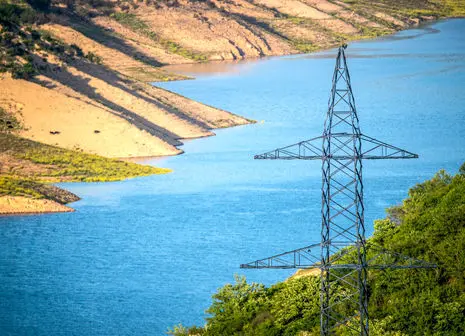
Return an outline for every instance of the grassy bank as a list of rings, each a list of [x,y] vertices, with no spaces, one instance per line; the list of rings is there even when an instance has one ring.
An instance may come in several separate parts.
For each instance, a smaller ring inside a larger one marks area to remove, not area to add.
[[[0,158],[1,165],[0,178],[0,196],[25,196],[35,198],[50,198],[50,194],[43,186],[45,182],[79,182],[116,181],[138,176],[143,176],[168,173],[170,170],[107,158],[96,155],[89,154],[48,145],[22,138],[16,135],[8,133],[0,133],[0,152],[3,153]]]

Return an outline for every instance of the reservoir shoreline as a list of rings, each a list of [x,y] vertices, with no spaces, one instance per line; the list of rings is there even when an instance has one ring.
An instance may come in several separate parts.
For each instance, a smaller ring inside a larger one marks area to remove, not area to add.
[[[44,199],[28,199],[27,202],[22,197],[2,196],[0,199],[0,216],[13,214],[17,215],[26,214],[45,213],[64,212],[75,211],[70,207],[65,205],[69,203],[60,203],[55,200],[46,198],[47,202],[44,206]],[[224,66],[243,64],[249,62],[263,62],[272,59],[277,59],[281,57],[290,57],[285,54],[280,56],[268,56],[256,58],[247,58],[243,60],[235,61],[208,61],[204,63],[199,63],[175,65],[169,65],[164,68],[176,71],[174,69],[206,67],[213,65]],[[117,159],[133,162],[136,162],[156,158],[161,158],[169,156],[184,154],[184,151],[177,146],[177,153],[167,154],[162,154],[155,156],[149,156],[121,157]],[[438,20],[431,18],[418,23],[401,30],[402,31],[414,29],[420,29],[442,21],[453,20],[453,18],[443,19]],[[349,41],[352,43],[388,39],[399,32],[394,32],[393,34],[367,39]],[[200,139],[214,135],[216,134],[210,131],[210,134],[197,135],[189,138],[181,138],[178,140],[193,140]],[[319,50],[306,54],[299,55],[311,55],[333,49],[332,47]],[[232,115],[241,118],[245,118],[248,124],[256,122],[246,117],[240,117],[232,111]],[[175,81],[190,79],[197,79],[193,77],[178,76]],[[234,125],[221,127],[222,128],[241,126],[239,123]],[[216,107],[205,105],[208,107],[216,110]],[[175,95],[179,94],[166,90]],[[183,74],[181,71],[176,74]],[[158,82],[153,82],[155,86]]]

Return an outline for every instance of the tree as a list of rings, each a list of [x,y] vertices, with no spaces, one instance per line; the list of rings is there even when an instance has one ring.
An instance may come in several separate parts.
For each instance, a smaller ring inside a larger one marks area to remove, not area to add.
[[[213,295],[213,303],[207,311],[213,317],[207,319],[206,335],[233,335],[243,330],[254,318],[258,314],[268,306],[268,300],[266,294],[265,285],[255,283],[247,284],[245,277],[235,276],[235,284],[228,284],[219,289],[217,293]]]

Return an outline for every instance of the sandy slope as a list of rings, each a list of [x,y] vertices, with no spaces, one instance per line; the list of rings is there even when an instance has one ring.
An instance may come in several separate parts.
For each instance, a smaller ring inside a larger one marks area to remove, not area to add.
[[[264,30],[249,24],[246,19],[247,16],[237,17],[225,15],[217,11],[199,9],[193,12],[184,8],[155,9],[142,7],[136,11],[137,16],[150,27],[149,28],[164,39],[173,41],[191,50],[204,54],[211,60],[223,60],[238,59],[271,55],[297,53],[296,49],[280,38]]]
[[[140,49],[150,54],[155,54],[156,60],[162,62],[169,58],[172,63],[182,63],[183,58],[169,55],[164,51],[153,47],[149,44],[137,43],[129,39],[127,51],[121,48],[116,48],[111,43],[103,44],[85,35],[72,27],[70,22],[66,22],[63,18],[63,24],[51,23],[42,26],[42,27],[68,44],[76,44],[80,46],[84,53],[93,52],[102,58],[104,63],[113,69],[125,75],[139,79],[149,81],[153,81],[162,80],[166,78],[177,79],[183,79],[183,77],[173,74],[169,74],[157,67],[152,66],[134,58]],[[129,38],[135,34],[117,23],[107,19],[107,20],[116,25]],[[101,23],[111,27],[102,17]],[[146,40],[141,37],[142,41],[148,43]]]
[[[123,76],[104,67],[87,62],[76,61],[66,67],[50,57],[48,62],[55,62],[57,68],[46,72],[35,79],[35,83],[22,80],[14,80],[5,74],[0,80],[0,106],[20,116],[26,129],[20,134],[26,137],[38,141],[71,149],[77,149],[110,157],[128,157],[174,155],[183,152],[175,147],[183,143],[179,140],[214,135],[209,129],[249,123],[246,119],[190,100],[181,96]]]
[[[246,124],[251,121],[236,115],[202,104],[165,90],[153,87],[146,83],[151,81],[183,79],[182,76],[166,72],[160,66],[168,64],[194,63],[200,60],[227,60],[290,54],[334,46],[345,40],[357,39],[395,31],[432,18],[420,17],[413,19],[399,13],[396,1],[375,1],[361,0],[346,2],[335,0],[222,0],[195,1],[185,0],[145,1],[131,2],[109,0],[102,9],[81,1],[80,14],[68,10],[62,5],[61,10],[50,13],[50,22],[37,28],[48,32],[61,41],[79,46],[85,54],[94,53],[94,64],[81,56],[72,60],[41,51],[33,51],[34,64],[39,65],[41,74],[30,81],[15,80],[6,74],[0,75],[0,107],[17,116],[23,124],[22,136],[45,143],[111,157],[130,158],[182,154],[177,147],[185,139],[214,135],[211,129]],[[67,207],[52,201],[30,199],[23,197],[0,196],[0,213],[72,211]],[[0,173],[8,174],[13,170],[29,169],[27,164],[9,159],[8,155],[0,155]],[[123,19],[117,17],[118,12]]]
[[[0,215],[17,214],[29,214],[27,213],[35,214],[40,213],[63,212],[72,212],[75,210],[71,208],[54,201],[45,199],[32,199],[27,197],[19,196],[0,196]]]
[[[397,24],[400,28],[404,23],[388,11],[380,13],[386,6],[381,3],[376,5],[352,7],[343,2],[323,0],[241,0],[198,2],[179,0],[179,6],[170,6],[163,2],[156,6],[143,3],[124,12],[134,19],[135,24],[128,24],[102,12],[86,18],[67,12],[52,15],[52,21],[40,27],[66,43],[78,45],[86,53],[91,52],[102,58],[103,66],[78,59],[66,65],[48,55],[49,68],[32,83],[5,77],[0,80],[0,105],[17,113],[21,110],[23,121],[27,128],[22,134],[29,138],[68,148],[74,148],[111,157],[129,157],[179,154],[180,140],[213,135],[211,129],[249,123],[246,119],[193,101],[162,89],[154,88],[140,80],[179,78],[163,71],[159,65],[195,62],[192,58],[201,55],[211,60],[234,59],[296,53],[298,46],[325,47],[339,43],[339,34],[354,35],[360,33],[359,25],[379,29],[393,29],[381,23]],[[171,48],[169,43],[176,43],[179,47]]]
[[[180,153],[180,150],[162,140],[144,131],[139,130],[136,126],[115,115],[101,106],[72,97],[57,90],[46,88],[38,84],[22,80],[15,80],[5,77],[0,80],[0,102],[4,107],[17,108],[16,112],[21,116],[25,129],[20,135],[34,140],[71,149],[80,149],[84,151],[110,157],[152,156],[157,155],[172,155]],[[60,134],[51,134],[58,131]]]

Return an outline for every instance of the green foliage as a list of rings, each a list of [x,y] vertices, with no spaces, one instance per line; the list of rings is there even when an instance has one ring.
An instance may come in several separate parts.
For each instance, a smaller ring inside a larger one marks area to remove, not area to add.
[[[289,16],[285,19],[295,24],[299,25],[304,23],[309,20],[304,18],[293,16]]]
[[[46,15],[43,13],[35,10],[22,1],[11,3],[4,0],[0,0],[0,24],[8,29],[14,26],[25,24],[42,23],[47,21]]]
[[[36,73],[37,75],[37,70],[36,70],[31,62],[27,62],[27,63],[21,65],[17,64],[12,68],[12,78],[17,79],[28,79],[32,78]]]
[[[465,15],[465,2],[462,0],[429,0],[432,2],[436,4],[436,6],[442,9],[442,13],[440,13],[444,16],[453,17],[464,17]]]
[[[108,181],[116,181],[132,177],[166,173],[171,170],[141,165],[134,163],[101,157],[101,156],[83,153],[47,145],[26,139],[10,134],[0,133],[0,151],[9,153],[18,159],[25,160],[47,168],[35,173],[37,177],[51,181],[81,181],[85,182]]]
[[[371,334],[375,336],[440,335],[465,335],[465,162],[455,177],[440,170],[433,178],[410,189],[409,196],[402,205],[389,209],[387,218],[375,221],[375,232],[369,241],[388,250],[437,264],[439,268],[431,270],[386,270],[369,272],[369,302]],[[267,288],[259,284],[247,284],[244,278],[236,277],[236,283],[225,285],[213,296],[213,303],[207,311],[210,315],[202,332],[206,335],[319,335],[319,277],[306,276],[294,278]],[[344,262],[354,257],[354,251],[349,249]],[[342,294],[342,288],[334,288],[336,295]],[[184,335],[195,335],[187,329],[183,329]],[[341,335],[351,335],[345,327]]]
[[[344,0],[345,3],[349,5],[355,10],[361,9],[363,12],[367,7],[371,10],[378,10],[387,14],[407,18],[421,18],[422,16],[443,17],[452,17],[465,16],[465,2],[462,0],[430,0],[426,1],[422,0],[384,0],[380,1],[364,0]],[[381,19],[381,23],[385,25],[389,23]]]
[[[0,176],[0,196],[6,196],[4,195],[15,196],[22,196],[34,198],[38,199],[44,197],[44,195],[36,190],[38,183],[30,179],[26,179],[18,178],[7,176]]]
[[[462,164],[459,170],[459,174],[463,176],[465,176],[465,163],[463,164]]]
[[[261,284],[254,283],[248,284],[244,277],[236,276],[234,284],[228,284],[221,288],[213,296],[213,303],[207,311],[210,315],[204,328],[194,327],[188,328],[178,325],[167,333],[178,336],[185,335],[204,335],[208,336],[225,335],[254,335],[258,336],[297,335],[300,330],[316,330],[319,323],[319,277],[303,277],[289,280],[268,288]]]
[[[315,329],[319,324],[319,319],[320,315],[319,308],[319,294],[320,282],[318,277],[301,277],[303,278],[293,279],[272,289],[275,291],[271,301],[271,313],[274,318],[273,324],[279,335],[294,335],[299,331],[307,331]]]
[[[462,335],[465,331],[465,224],[465,177],[460,174],[453,177],[441,170],[430,180],[416,186],[410,190],[408,199],[404,201],[402,208],[401,225],[385,234],[383,238],[383,247],[420,259],[436,263],[439,267],[434,271],[407,271],[403,272],[387,271],[377,274],[372,283],[371,309],[376,312],[376,317],[383,318],[390,316],[394,322],[385,328],[389,332],[400,331],[409,335],[421,334],[442,335]],[[375,232],[375,236],[383,236],[383,233]]]
[[[135,14],[123,12],[116,12],[111,14],[111,17],[123,25],[127,26],[136,31],[139,31],[149,29],[149,26],[144,22],[138,18]]]
[[[74,50],[77,56],[80,57],[84,57],[84,53],[81,48],[77,45],[75,44],[71,44],[69,47]],[[101,62],[101,57],[100,60]]]
[[[173,329],[168,329],[167,333],[168,335],[181,336],[187,336],[192,335],[199,336],[204,335],[205,331],[203,328],[197,327],[195,326],[187,328],[185,327],[181,324],[174,326]]]
[[[102,58],[98,55],[90,51],[84,56],[91,62],[97,64],[102,64],[103,62]]]
[[[263,285],[254,283],[248,284],[244,277],[235,276],[236,284],[228,284],[221,288],[217,293],[213,295],[213,302],[207,313],[214,317],[208,319],[206,331],[205,335],[233,335],[243,330],[247,330],[249,323],[267,307],[268,299],[267,294]]]
[[[43,198],[55,201],[61,204],[65,204],[79,200],[79,197],[69,192],[54,186],[42,183],[29,178],[24,178],[16,176],[4,176],[0,175],[0,196],[19,196],[37,199],[41,199]]]
[[[319,49],[317,45],[308,42],[296,41],[298,42],[294,42],[294,47],[298,50],[303,53],[310,53],[315,51]]]
[[[0,0],[0,24],[2,28],[0,31],[0,73],[9,72],[16,79],[31,79],[41,71],[47,69],[47,62],[45,58],[39,57],[39,52],[56,55],[59,59],[66,63],[78,58],[85,57],[82,51],[76,44],[69,45],[51,36],[49,32],[33,28],[32,24],[39,24],[47,21],[46,15],[32,8],[21,1],[17,4],[12,4],[4,0]],[[90,53],[85,56],[90,62],[101,64],[102,60],[98,55]],[[38,6],[40,2],[35,2]]]
[[[188,336],[189,334],[188,329],[181,324],[174,326],[173,329],[169,329],[167,332],[168,335],[181,336]]]

